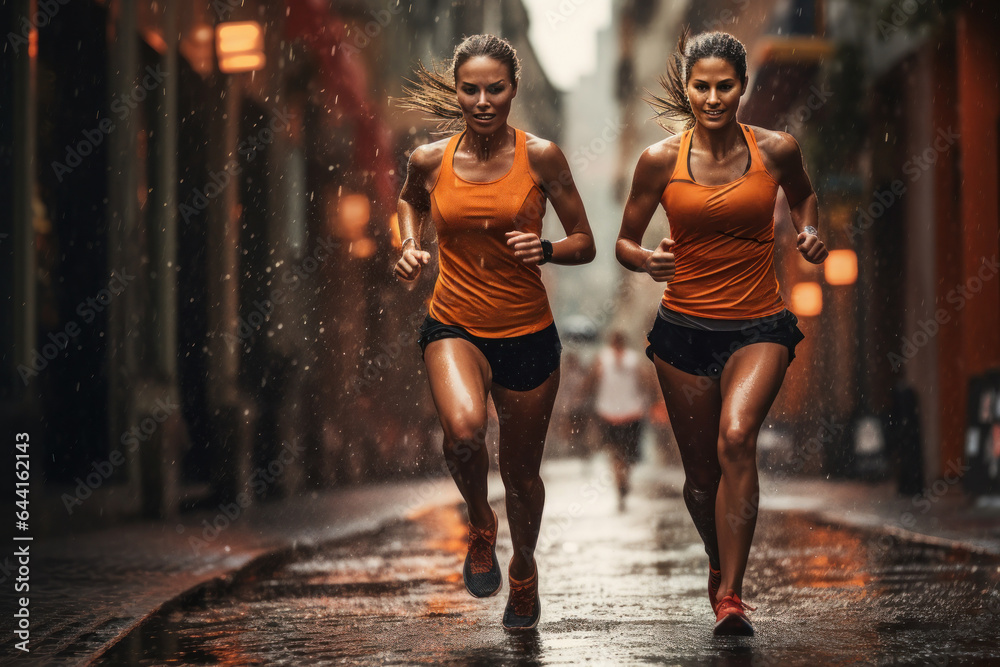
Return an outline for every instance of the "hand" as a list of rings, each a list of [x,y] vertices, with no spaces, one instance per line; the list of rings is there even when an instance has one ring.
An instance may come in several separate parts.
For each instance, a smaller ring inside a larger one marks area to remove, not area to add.
[[[543,251],[540,239],[537,235],[530,233],[515,231],[506,232],[507,241],[507,245],[513,249],[515,257],[528,266],[536,266],[543,258]]]
[[[797,238],[797,249],[808,262],[815,264],[819,264],[823,262],[828,255],[828,251],[823,243],[817,235],[806,232],[801,232]]]
[[[414,245],[410,244],[403,249],[401,257],[397,262],[394,268],[394,274],[400,280],[406,282],[411,282],[417,279],[420,274],[422,267],[427,265],[430,260],[430,253],[417,249]]]
[[[676,242],[665,237],[646,260],[643,269],[657,282],[665,282],[673,279],[675,275],[675,254],[668,251]]]

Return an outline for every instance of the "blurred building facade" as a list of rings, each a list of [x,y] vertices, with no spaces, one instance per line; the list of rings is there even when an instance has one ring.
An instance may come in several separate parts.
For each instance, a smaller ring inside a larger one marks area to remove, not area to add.
[[[119,516],[170,516],[185,507],[281,494],[371,478],[440,469],[434,415],[413,334],[432,281],[408,293],[390,275],[399,240],[391,224],[407,150],[427,134],[428,123],[403,117],[390,103],[418,58],[446,58],[463,35],[490,29],[512,38],[524,62],[523,99],[547,97],[547,105],[522,105],[526,130],[559,134],[559,102],[527,44],[527,15],[519,0],[500,3],[241,1],[39,3],[21,0],[3,4],[4,24],[16,27],[2,56],[3,81],[13,101],[0,112],[3,145],[0,186],[13,211],[0,224],[3,356],[2,414],[5,425],[30,434],[37,487],[45,497],[37,520],[52,526]],[[224,72],[225,43],[237,58],[258,59],[249,71]]]
[[[748,46],[751,85],[741,107],[741,122],[787,131],[799,140],[820,199],[824,239],[838,257],[824,267],[809,266],[794,252],[794,232],[782,201],[776,211],[776,267],[784,298],[798,314],[806,336],[772,412],[772,424],[794,435],[793,467],[807,472],[883,476],[888,457],[921,479],[935,479],[964,461],[967,390],[970,379],[1000,364],[1000,282],[997,278],[998,228],[998,49],[988,41],[999,25],[996,4],[972,0],[941,2],[855,2],[851,0],[712,0],[689,4],[627,0],[618,4],[620,37],[619,86],[624,125],[637,128],[622,139],[621,196],[641,149],[665,136],[645,121],[651,113],[640,100],[643,89],[654,90],[683,25],[695,33],[716,30],[730,31]],[[916,393],[920,429],[899,426],[913,418],[899,413],[900,397]],[[881,435],[859,426],[870,418],[881,424]]]

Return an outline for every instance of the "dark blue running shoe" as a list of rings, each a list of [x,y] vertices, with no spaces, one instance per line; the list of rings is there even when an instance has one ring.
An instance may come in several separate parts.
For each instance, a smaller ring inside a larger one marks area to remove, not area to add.
[[[509,595],[503,618],[503,626],[508,630],[514,631],[531,630],[536,628],[540,615],[540,599],[538,593],[538,573],[536,565],[533,575],[525,580],[519,582],[509,577]]]
[[[478,598],[490,597],[497,594],[502,586],[502,575],[495,551],[498,528],[498,519],[493,511],[494,520],[492,529],[485,530],[479,529],[469,524],[469,546],[463,569],[463,579],[466,587],[470,594]]]

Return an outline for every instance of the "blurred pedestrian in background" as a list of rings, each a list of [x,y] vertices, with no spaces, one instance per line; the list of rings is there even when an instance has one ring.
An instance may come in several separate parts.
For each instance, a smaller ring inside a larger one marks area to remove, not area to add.
[[[583,456],[590,452],[588,440],[588,425],[591,420],[592,408],[592,395],[588,389],[588,370],[578,350],[564,350],[560,370],[560,386],[553,415],[554,454]]]
[[[602,441],[611,458],[619,499],[619,511],[625,510],[625,499],[630,487],[630,474],[632,466],[640,460],[640,442],[643,426],[651,400],[648,380],[644,379],[645,365],[638,352],[628,348],[625,334],[617,329],[611,333],[609,343],[601,349],[594,361],[592,372],[594,391],[594,413],[598,423]]]

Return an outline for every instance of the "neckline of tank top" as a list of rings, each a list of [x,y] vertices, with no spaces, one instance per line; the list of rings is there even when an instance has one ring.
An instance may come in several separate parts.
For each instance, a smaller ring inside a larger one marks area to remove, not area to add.
[[[488,181],[476,181],[465,178],[458,174],[455,168],[454,162],[457,151],[462,138],[468,130],[464,130],[459,136],[451,153],[451,163],[449,166],[452,173],[455,177],[464,182],[473,185],[488,185],[497,183],[509,177],[514,171],[516,165],[521,139],[521,133],[517,128],[513,128],[515,133],[515,138],[514,157],[508,170],[501,176],[495,179]]]
[[[740,122],[741,134],[748,151],[748,159],[746,168],[743,174],[734,180],[726,183],[715,185],[711,185],[698,182],[693,175],[691,167],[691,148],[693,144],[693,137],[694,129],[688,130],[688,136],[684,139],[688,144],[686,159],[686,167],[690,182],[696,185],[707,188],[720,188],[733,185],[744,179],[751,173],[753,164],[753,150],[751,146],[751,140],[746,134],[753,131]],[[687,179],[673,179],[680,181],[684,181]]]

